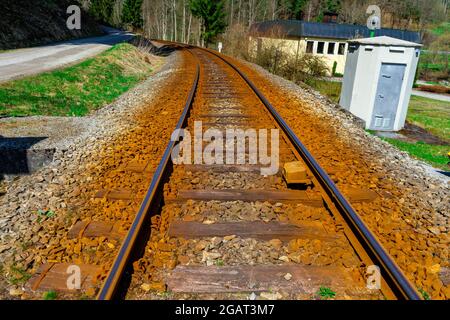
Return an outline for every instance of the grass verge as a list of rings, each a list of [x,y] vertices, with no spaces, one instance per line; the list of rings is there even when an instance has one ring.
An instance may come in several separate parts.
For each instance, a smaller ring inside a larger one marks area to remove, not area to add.
[[[0,116],[25,116],[36,115],[59,116],[82,116],[112,102],[122,94],[150,75],[152,71],[147,54],[143,53],[130,44],[123,43],[114,46],[100,55],[76,65],[66,68],[6,83],[0,85]]]
[[[411,123],[421,127],[435,135],[445,140],[450,140],[450,106],[448,102],[440,101],[422,97],[415,96],[411,96],[407,117],[407,120]]]
[[[444,22],[442,23],[431,30],[432,32],[433,33],[438,36],[443,35],[450,32],[450,22]]]
[[[312,79],[305,82],[307,84],[324,95],[331,99],[334,103],[339,103],[340,95],[342,84],[343,83],[321,80]]]
[[[399,149],[406,152],[412,156],[418,159],[428,163],[433,166],[444,170],[448,170],[447,161],[448,163],[447,153],[449,150],[449,146],[434,145],[425,143],[420,141],[415,143],[407,142],[390,138],[380,137],[381,139],[386,141],[393,145]]]

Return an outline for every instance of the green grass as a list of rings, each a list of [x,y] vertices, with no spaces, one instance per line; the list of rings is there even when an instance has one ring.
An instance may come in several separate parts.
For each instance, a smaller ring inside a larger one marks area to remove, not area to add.
[[[432,29],[431,32],[437,36],[443,35],[447,33],[450,33],[450,22],[445,22]]]
[[[422,296],[423,296],[424,300],[431,300],[431,298],[429,294],[424,290],[421,288],[418,289]]]
[[[43,298],[45,300],[54,300],[56,299],[58,295],[56,291],[52,290],[49,291],[45,292],[44,291]]]
[[[408,153],[412,156],[420,160],[427,162],[435,167],[443,169],[448,170],[447,162],[448,162],[447,154],[450,150],[450,146],[444,146],[427,144],[420,141],[415,143],[409,142],[389,138],[379,137],[382,139],[397,147],[399,149]]]
[[[43,217],[51,218],[55,216],[55,212],[51,210],[45,210],[39,209],[37,212],[37,213],[39,216],[37,220],[39,224],[42,221]]]
[[[342,84],[342,83],[338,82],[334,82],[322,80],[317,80],[311,79],[313,80],[306,81],[306,83],[322,94],[330,98],[333,102],[338,103],[339,101]]]
[[[411,96],[407,117],[407,120],[412,123],[425,129],[435,135],[445,140],[450,140],[450,103],[422,97],[415,96]]]
[[[28,273],[25,269],[14,266],[10,266],[10,272],[11,274],[8,279],[8,282],[13,285],[16,285],[25,283],[31,278],[31,274]]]
[[[100,55],[76,65],[66,68],[10,82],[0,85],[0,116],[24,116],[37,115],[60,116],[82,116],[107,104],[112,102],[118,97],[144,79],[151,73],[151,65],[144,61],[143,54],[130,44],[118,44]]]
[[[322,299],[325,299],[334,298],[336,294],[331,288],[321,286],[317,292],[316,294]]]
[[[218,259],[214,262],[216,266],[224,266],[224,261],[222,259]]]
[[[450,63],[450,55],[444,54],[433,54],[425,52],[422,52],[420,56],[419,63],[419,68],[422,72],[424,68],[433,71],[442,71],[446,69],[448,63],[449,65]]]
[[[445,64],[443,63],[422,63],[424,62],[420,63],[420,68],[423,69],[427,69],[435,72],[439,72],[444,70],[445,68]]]

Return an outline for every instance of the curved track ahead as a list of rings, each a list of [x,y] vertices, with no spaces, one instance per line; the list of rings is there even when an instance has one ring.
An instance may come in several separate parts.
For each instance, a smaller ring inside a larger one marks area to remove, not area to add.
[[[240,126],[260,126],[264,128],[278,128],[281,133],[282,142],[279,147],[287,152],[281,154],[281,162],[301,161],[306,165],[311,184],[310,188],[321,200],[338,225],[342,225],[345,237],[364,266],[374,265],[379,267],[381,274],[381,292],[388,299],[420,299],[420,295],[355,211],[327,173],[322,168],[270,103],[248,78],[230,59],[213,51],[199,48],[180,45],[197,59],[196,74],[182,114],[175,129],[192,127],[194,121],[205,117],[209,119],[208,125],[215,127],[225,127],[233,122],[221,123],[225,119],[237,118]],[[98,299],[111,299],[124,298],[133,274],[133,263],[145,255],[145,247],[151,232],[151,217],[159,214],[168,201],[164,194],[164,185],[168,183],[176,167],[173,163],[171,157],[172,150],[177,144],[170,140],[140,208],[98,295]],[[231,102],[242,100],[237,107],[227,107]],[[228,171],[229,167],[224,167],[222,171]],[[229,112],[220,115],[216,112]]]

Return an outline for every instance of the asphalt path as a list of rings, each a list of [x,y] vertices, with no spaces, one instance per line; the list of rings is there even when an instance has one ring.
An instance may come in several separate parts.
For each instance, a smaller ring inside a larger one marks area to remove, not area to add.
[[[106,50],[115,44],[130,40],[133,36],[133,34],[116,30],[110,30],[107,35],[103,36],[79,39],[61,42],[43,46],[9,51],[0,54],[0,82],[3,82],[23,77],[53,70],[65,66],[70,65],[98,54]]]

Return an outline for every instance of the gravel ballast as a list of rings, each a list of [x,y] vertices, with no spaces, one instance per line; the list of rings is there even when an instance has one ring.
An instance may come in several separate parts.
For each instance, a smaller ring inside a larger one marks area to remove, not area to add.
[[[123,231],[127,230],[137,210],[152,177],[152,170],[156,167],[183,108],[183,102],[188,91],[183,89],[169,97],[164,94],[167,87],[180,82],[179,78],[184,74],[186,82],[191,82],[188,65],[182,53],[174,53],[165,59],[163,67],[142,83],[122,96],[113,103],[86,117],[77,119],[45,118],[19,119],[19,123],[26,121],[52,121],[52,128],[46,132],[54,138],[41,142],[56,149],[52,163],[32,174],[18,178],[6,184],[6,193],[0,197],[0,258],[2,269],[0,281],[0,296],[10,299],[15,298],[27,299],[35,297],[26,290],[26,281],[41,264],[48,262],[92,263],[99,265],[107,265],[114,256],[119,244],[112,240],[102,238],[87,242],[81,239],[67,239],[67,232],[75,222],[86,219],[121,222]],[[110,201],[94,197],[101,190],[123,189],[133,190],[133,198],[126,201]],[[148,164],[149,171],[141,174],[130,172],[123,168],[134,161]],[[61,138],[58,132],[70,133]],[[19,133],[24,128],[12,129]],[[2,125],[8,121],[4,119]]]
[[[449,240],[449,178],[431,169],[429,165],[414,159],[407,154],[365,131],[360,120],[309,87],[301,87],[280,77],[271,74],[259,66],[246,62],[234,60],[269,100],[323,167],[327,170],[334,170],[338,179],[338,186],[369,188],[381,196],[371,204],[355,204],[354,207],[417,288],[426,292],[434,299],[450,299],[450,285],[444,280],[449,266],[448,252]]]
[[[181,111],[192,77],[194,64],[179,52],[170,56],[162,70],[112,104],[83,119],[82,132],[55,143],[57,146],[52,164],[28,176],[22,177],[6,184],[6,194],[0,196],[0,258],[3,278],[0,278],[0,297],[21,299],[35,298],[24,288],[27,278],[44,262],[92,263],[108,267],[120,244],[104,237],[93,240],[65,238],[69,229],[78,220],[91,219],[122,223],[122,230],[126,231],[129,227],[147,187]],[[326,171],[333,171],[339,187],[370,189],[380,196],[372,203],[354,204],[354,207],[417,288],[428,293],[432,299],[450,299],[450,290],[442,275],[448,271],[449,179],[435,172],[428,166],[364,131],[360,121],[311,89],[300,87],[247,62],[236,62],[271,102]],[[189,251],[199,243],[174,241],[160,251],[171,257],[158,260],[177,261],[177,255],[196,263],[204,263],[203,255]],[[134,197],[130,200],[111,202],[104,198],[94,198],[98,191],[112,189],[133,190]],[[173,216],[185,220],[192,206],[190,202],[183,207],[172,207],[162,213],[160,225],[165,227]],[[198,172],[196,176],[198,182],[179,180],[184,184],[191,183],[193,189],[206,186],[205,180],[216,185],[228,183],[221,174],[216,174],[210,182],[207,175]],[[216,254],[232,253],[230,244],[234,241],[239,248],[248,248],[254,244],[250,241],[211,239],[214,246],[218,240],[222,247],[217,247]],[[139,175],[131,174],[124,169],[133,161],[148,165],[149,171]],[[214,218],[234,221],[243,205],[239,203],[228,203],[229,208],[236,208],[236,212]],[[270,257],[270,243],[261,243],[270,260],[290,252],[281,246],[276,257]],[[265,216],[265,210],[257,209],[256,213],[269,221],[279,218]],[[154,242],[169,242],[164,238],[156,238]],[[318,219],[327,224],[318,212]]]

